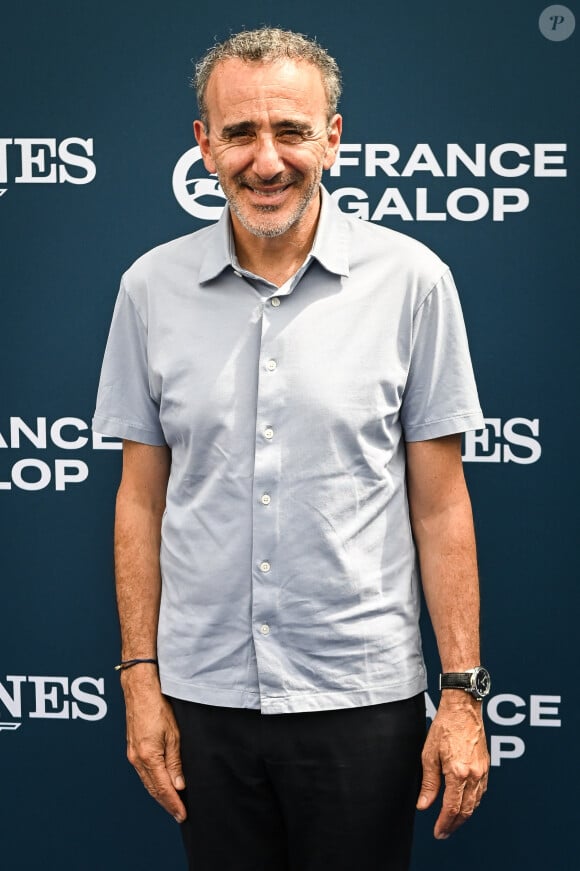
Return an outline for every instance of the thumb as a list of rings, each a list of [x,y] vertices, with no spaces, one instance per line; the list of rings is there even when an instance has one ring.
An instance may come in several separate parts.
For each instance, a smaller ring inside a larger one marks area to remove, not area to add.
[[[422,782],[419,795],[416,806],[418,810],[424,810],[431,806],[435,800],[440,788],[441,779],[441,775],[437,766],[428,766],[424,764]]]

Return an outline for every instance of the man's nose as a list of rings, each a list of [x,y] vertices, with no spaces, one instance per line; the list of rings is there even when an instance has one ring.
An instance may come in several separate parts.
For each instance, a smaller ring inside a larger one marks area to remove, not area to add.
[[[265,180],[270,179],[284,170],[284,164],[278,152],[275,141],[271,136],[257,137],[255,145],[254,159],[252,168],[256,175]]]

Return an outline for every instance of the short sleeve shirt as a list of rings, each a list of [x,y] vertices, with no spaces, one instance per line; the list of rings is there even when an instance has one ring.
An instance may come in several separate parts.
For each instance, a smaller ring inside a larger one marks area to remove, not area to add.
[[[162,689],[167,695],[207,704],[260,709],[264,714],[346,707],[405,699],[427,688],[419,630],[419,580],[405,485],[405,444],[483,427],[458,295],[448,267],[426,247],[402,234],[344,215],[323,190],[321,215],[313,248],[301,270],[280,288],[241,269],[233,253],[228,208],[218,223],[147,252],[123,276],[105,355],[93,428],[101,433],[153,445],[169,445],[172,458],[161,544],[162,595],[158,631],[158,652]]]

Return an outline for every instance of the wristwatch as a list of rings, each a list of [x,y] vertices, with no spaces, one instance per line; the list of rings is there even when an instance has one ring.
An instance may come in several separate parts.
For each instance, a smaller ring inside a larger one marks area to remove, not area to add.
[[[475,699],[480,701],[484,698],[489,695],[491,687],[491,678],[489,672],[482,665],[465,672],[457,673],[445,673],[440,675],[439,684],[440,690],[447,689],[461,689],[471,694]]]

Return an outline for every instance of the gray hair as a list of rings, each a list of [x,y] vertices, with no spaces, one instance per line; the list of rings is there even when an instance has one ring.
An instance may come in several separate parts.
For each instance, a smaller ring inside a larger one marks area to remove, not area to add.
[[[321,75],[327,98],[327,120],[329,121],[336,112],[338,102],[341,92],[341,76],[339,68],[333,57],[313,39],[301,34],[286,30],[264,26],[258,29],[240,32],[232,35],[226,40],[211,47],[196,65],[192,84],[196,91],[201,118],[207,129],[208,123],[208,111],[206,101],[206,90],[212,72],[220,62],[235,58],[247,62],[270,62],[285,58],[300,60],[310,63],[318,69]]]

